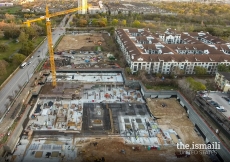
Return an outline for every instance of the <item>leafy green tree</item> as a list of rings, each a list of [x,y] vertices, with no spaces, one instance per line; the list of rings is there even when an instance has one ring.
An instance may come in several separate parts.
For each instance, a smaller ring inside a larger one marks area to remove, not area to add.
[[[126,67],[125,70],[128,75],[132,74],[131,73],[131,69],[128,67]]]
[[[25,43],[24,44],[20,50],[18,51],[21,53],[26,56],[27,56],[33,51],[34,47],[33,43],[30,41],[28,41]]]
[[[218,72],[229,72],[229,67],[224,64],[220,64],[217,66]]]
[[[121,24],[124,28],[126,25],[126,20],[122,20],[121,23]]]
[[[94,26],[98,26],[98,20],[96,19],[92,19],[91,25],[92,24]]]
[[[189,84],[191,89],[195,91],[204,90],[206,89],[206,86],[200,82],[195,81],[193,78],[189,77],[187,78],[186,79]]]
[[[136,20],[132,23],[132,27],[139,28],[141,25],[140,21]]]
[[[4,43],[1,43],[0,45],[0,49],[3,53],[4,52],[9,48],[9,45]]]
[[[17,55],[16,53],[13,57],[13,63],[17,65],[21,64],[25,59],[27,57],[25,55],[17,53]]]
[[[31,27],[27,28],[26,27],[25,33],[28,34],[30,40],[31,40],[38,35],[37,30],[36,32],[35,28]]]
[[[27,42],[29,37],[29,35],[24,32],[21,32],[18,38],[19,41],[22,45],[23,47],[23,44]]]
[[[113,19],[112,21],[112,25],[115,26],[119,25],[118,24],[118,20],[117,19]]]
[[[207,73],[207,69],[203,67],[197,66],[194,67],[195,74],[200,75],[208,74]]]

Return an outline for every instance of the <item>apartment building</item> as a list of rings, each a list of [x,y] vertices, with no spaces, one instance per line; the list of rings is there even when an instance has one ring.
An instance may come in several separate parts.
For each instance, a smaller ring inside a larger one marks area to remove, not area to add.
[[[215,78],[215,82],[218,87],[221,91],[226,92],[230,91],[230,73],[228,72],[217,72]]]
[[[152,33],[146,29],[117,29],[115,32],[116,39],[129,65],[133,74],[139,70],[145,70],[149,73],[157,73],[170,74],[175,67],[178,67],[182,70],[184,70],[185,74],[194,74],[194,67],[199,66],[206,68],[209,74],[215,74],[217,70],[217,66],[220,64],[224,64],[229,66],[230,60],[230,44],[218,38],[214,37],[207,33],[202,32],[196,33],[192,33],[184,32],[180,33],[173,31],[169,29],[164,33]]]

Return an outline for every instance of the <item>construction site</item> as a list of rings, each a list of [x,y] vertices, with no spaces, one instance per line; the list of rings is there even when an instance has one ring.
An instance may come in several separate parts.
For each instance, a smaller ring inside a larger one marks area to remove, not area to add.
[[[58,72],[56,76],[67,76],[59,80],[56,87],[52,89],[50,76],[43,76],[45,81],[43,85],[34,86],[34,96],[30,101],[31,109],[27,124],[13,154],[8,157],[15,161],[64,161],[131,161],[149,161],[149,159],[160,161],[210,161],[209,156],[200,154],[192,155],[182,154],[180,159],[176,152],[178,152],[177,143],[189,143],[191,142],[204,143],[203,139],[194,131],[194,127],[190,120],[186,117],[186,112],[179,103],[176,98],[164,99],[153,99],[147,98],[146,102],[139,88],[131,88],[125,85],[122,73],[98,73],[94,72],[62,73]],[[101,79],[99,83],[95,80]],[[85,79],[80,79],[83,75]],[[75,78],[79,78],[76,82]]]
[[[71,67],[64,69],[57,68],[56,75],[56,87],[52,86],[53,81],[50,72],[46,68],[42,71],[36,77],[31,79],[30,90],[31,98],[28,103],[28,114],[25,121],[22,125],[23,129],[20,138],[11,154],[7,156],[7,159],[15,162],[24,161],[22,162],[59,161],[75,161],[92,162],[96,161],[100,162],[104,161],[108,162],[125,161],[129,162],[166,161],[191,161],[208,162],[211,158],[206,154],[192,154],[183,152],[177,148],[177,144],[189,144],[194,143],[205,144],[204,140],[195,130],[194,125],[187,116],[187,113],[176,97],[164,99],[157,98],[153,99],[144,96],[144,92],[140,85],[134,83],[134,81],[127,82],[126,77],[122,69],[93,69],[83,69],[75,68],[76,59],[71,59]],[[75,50],[75,57],[81,54],[86,43],[83,40],[88,41],[88,36],[82,37],[82,40],[74,35],[64,37],[57,48],[57,51],[67,51],[71,56]],[[87,47],[87,51],[93,50],[93,47],[104,44],[102,37],[94,40],[91,45]],[[75,46],[66,40],[74,37]],[[9,145],[9,149],[14,147]],[[101,40],[102,44],[98,44]]]

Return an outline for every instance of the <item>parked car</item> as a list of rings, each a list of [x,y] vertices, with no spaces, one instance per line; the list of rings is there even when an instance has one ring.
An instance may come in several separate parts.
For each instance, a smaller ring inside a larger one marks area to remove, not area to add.
[[[222,96],[222,98],[228,102],[230,105],[230,98],[226,97],[227,96]]]
[[[208,97],[206,93],[202,91],[199,91],[198,94],[199,96],[204,97]]]
[[[217,109],[218,111],[223,112],[227,112],[227,110],[225,109]]]
[[[208,100],[212,100],[212,98],[210,97],[203,97],[203,99]]]

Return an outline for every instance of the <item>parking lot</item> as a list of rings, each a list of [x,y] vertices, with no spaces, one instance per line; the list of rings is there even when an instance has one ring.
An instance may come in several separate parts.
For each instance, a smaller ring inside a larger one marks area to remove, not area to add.
[[[222,98],[223,96],[227,97],[229,96],[225,93],[217,92],[212,92],[208,94],[208,97],[212,98],[212,100],[216,102],[220,105],[224,107],[225,110],[227,110],[226,112],[222,112],[223,114],[229,118],[230,116],[230,106],[228,102],[224,99]]]

